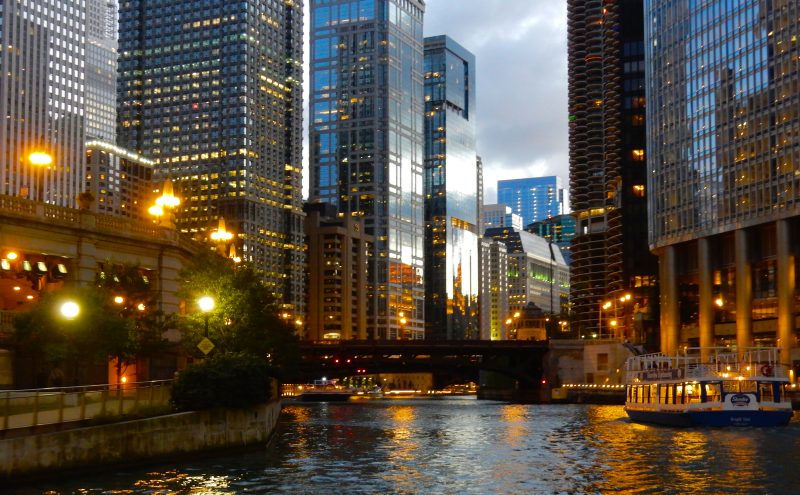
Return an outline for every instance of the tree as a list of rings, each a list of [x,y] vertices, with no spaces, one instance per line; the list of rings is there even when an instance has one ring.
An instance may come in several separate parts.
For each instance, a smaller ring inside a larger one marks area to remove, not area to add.
[[[205,329],[205,316],[197,307],[197,301],[204,296],[209,296],[215,300],[215,307],[209,314],[209,338],[215,346],[213,353],[239,353],[265,359],[273,366],[285,373],[290,372],[299,360],[298,342],[291,325],[279,316],[280,308],[277,301],[256,271],[249,264],[237,265],[228,259],[209,251],[198,255],[192,264],[181,272],[183,282],[179,294],[187,303],[186,315],[183,323],[184,341],[194,352],[197,344],[202,340]]]
[[[158,307],[158,294],[154,291],[148,274],[137,265],[129,264],[114,264],[107,262],[96,277],[96,286],[105,292],[107,300],[112,301],[120,316],[129,320],[133,325],[133,330],[125,346],[119,346],[112,355],[115,359],[117,381],[121,378],[125,369],[135,361],[152,357],[165,349],[167,342],[163,336],[168,327],[173,324],[173,316],[166,316]]]
[[[39,302],[28,311],[15,318],[13,340],[18,351],[33,358],[34,366],[58,366],[62,363],[70,364],[72,384],[79,384],[79,368],[108,361],[109,357],[124,355],[132,351],[135,326],[132,320],[123,317],[108,299],[106,292],[96,287],[65,289],[44,294]],[[79,312],[74,318],[68,319],[61,312],[64,303],[69,301],[77,305]]]

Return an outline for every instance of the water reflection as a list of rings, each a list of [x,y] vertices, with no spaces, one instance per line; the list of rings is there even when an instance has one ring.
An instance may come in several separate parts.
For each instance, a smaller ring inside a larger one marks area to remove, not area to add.
[[[354,404],[291,404],[284,408],[282,422],[270,446],[211,459],[175,462],[145,470],[118,470],[96,477],[55,481],[11,493],[94,494],[226,494],[243,493],[306,494],[518,494],[522,493],[567,494],[768,494],[773,495],[794,494],[800,477],[791,456],[800,446],[800,423],[792,422],[787,428],[737,429],[664,428],[630,423],[621,407],[574,405],[511,405],[471,400],[413,401],[388,400]]]

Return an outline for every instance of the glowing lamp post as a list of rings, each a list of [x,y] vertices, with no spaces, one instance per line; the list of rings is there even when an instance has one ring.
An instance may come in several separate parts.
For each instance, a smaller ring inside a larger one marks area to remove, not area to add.
[[[78,304],[73,301],[67,301],[61,304],[60,311],[61,316],[67,320],[73,320],[78,316],[80,312],[80,308]]]
[[[34,168],[36,177],[36,200],[42,202],[44,197],[43,190],[43,169],[48,168],[53,162],[53,156],[43,151],[37,151],[29,154],[28,159],[30,165]]]
[[[205,333],[204,335],[207,339],[209,331],[209,313],[213,310],[215,306],[215,302],[213,298],[209,296],[203,296],[198,301],[198,305],[200,309],[204,314],[205,324]]]

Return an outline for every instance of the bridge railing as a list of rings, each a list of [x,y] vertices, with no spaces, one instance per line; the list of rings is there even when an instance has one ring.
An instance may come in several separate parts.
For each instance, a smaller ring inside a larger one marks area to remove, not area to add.
[[[61,387],[20,390],[0,390],[0,431],[79,421],[104,416],[120,416],[145,406],[167,406],[170,402],[172,380],[159,380],[124,384],[109,384],[72,387]]]

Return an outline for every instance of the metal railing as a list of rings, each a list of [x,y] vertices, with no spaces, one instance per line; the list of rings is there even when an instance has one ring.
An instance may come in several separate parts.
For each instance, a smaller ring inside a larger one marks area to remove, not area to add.
[[[165,406],[170,404],[172,379],[116,385],[112,384],[20,390],[8,390],[0,391],[0,431],[86,420],[103,416],[120,416],[134,411],[145,406]]]

